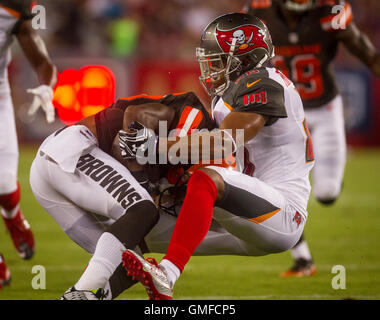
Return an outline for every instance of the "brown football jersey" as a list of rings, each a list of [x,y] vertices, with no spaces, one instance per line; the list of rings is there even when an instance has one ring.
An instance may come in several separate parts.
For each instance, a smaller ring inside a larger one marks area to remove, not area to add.
[[[184,93],[175,93],[162,96],[140,95],[119,99],[114,104],[95,115],[95,119],[99,148],[108,154],[114,157],[113,150],[113,145],[116,135],[123,127],[124,111],[130,106],[136,106],[148,103],[159,103],[167,106],[175,110],[175,115],[172,123],[167,124],[169,133],[175,136],[182,136],[190,134],[191,130],[200,130],[206,128],[210,130],[216,128],[216,124],[197,96],[192,92],[186,92]],[[142,185],[152,194],[157,194],[157,184],[160,178],[166,177],[172,182],[181,176],[176,171],[185,169],[191,165],[182,167],[181,165],[177,166],[167,165],[146,165],[144,171],[131,172],[139,182],[143,181]],[[147,179],[150,183],[145,183]]]
[[[159,103],[167,106],[175,110],[175,115],[171,124],[168,124],[168,131],[175,130],[174,135],[185,135],[189,134],[191,130],[206,128],[210,130],[216,127],[215,123],[196,95],[192,92],[176,93],[163,96],[140,95],[119,99],[114,104],[95,115],[97,135],[100,149],[111,155],[112,146],[116,135],[123,127],[123,123],[124,111],[130,106],[142,105],[148,103]]]
[[[295,28],[291,29],[286,22],[278,2],[274,0],[252,0],[249,6],[248,13],[252,14],[263,20],[268,27],[270,31],[275,49],[276,56],[272,59],[272,64],[279,69],[290,79],[294,82],[301,96],[305,108],[314,108],[322,106],[332,100],[338,93],[337,86],[332,63],[337,54],[339,42],[337,35],[346,30],[352,20],[352,13],[351,6],[344,1],[336,0],[320,1],[316,7],[303,13],[299,22]]]

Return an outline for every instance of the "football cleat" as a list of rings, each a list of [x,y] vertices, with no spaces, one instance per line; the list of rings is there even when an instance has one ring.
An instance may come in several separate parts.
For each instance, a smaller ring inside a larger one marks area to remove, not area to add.
[[[173,290],[170,284],[166,274],[164,270],[159,266],[154,258],[149,258],[145,259],[133,251],[128,249],[123,252],[122,256],[123,266],[126,270],[128,276],[132,276],[132,279],[136,279],[144,286],[146,290],[150,300],[172,300],[173,294]]]
[[[77,290],[74,286],[70,288],[61,296],[60,300],[103,300],[103,293],[104,293],[103,289],[91,290]]]
[[[280,277],[284,278],[289,277],[305,277],[312,276],[316,274],[317,270],[312,260],[308,260],[301,258],[296,260],[295,259],[295,264],[288,270],[280,274]]]
[[[10,219],[6,218],[2,215],[4,221],[7,228],[10,233],[13,243],[17,251],[21,258],[27,260],[31,258],[34,254],[34,245],[35,247],[34,237],[29,224],[23,215],[20,210],[19,210],[14,218]]]
[[[7,267],[4,260],[3,256],[0,253],[1,258],[0,267],[0,289],[2,289],[2,287],[9,285],[11,280],[11,275],[10,271]]]

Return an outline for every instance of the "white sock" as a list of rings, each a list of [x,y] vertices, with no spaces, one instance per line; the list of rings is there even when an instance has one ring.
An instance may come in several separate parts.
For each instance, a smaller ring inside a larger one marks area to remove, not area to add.
[[[306,260],[312,260],[311,254],[306,241],[304,239],[303,241],[293,248],[291,250],[291,254],[294,260],[298,260],[298,259],[302,258]]]
[[[181,273],[179,268],[170,261],[166,259],[164,259],[160,262],[159,266],[163,268],[167,275],[171,288],[173,288],[175,283],[179,277]]]
[[[79,280],[75,285],[76,290],[94,290],[105,287],[110,277],[118,266],[122,261],[122,252],[127,249],[113,234],[106,232],[101,235],[98,241],[96,247],[94,254],[89,263],[86,269]]]
[[[19,205],[16,205],[12,210],[8,211],[3,208],[2,210],[1,208],[1,214],[4,218],[9,219],[10,219],[14,218],[17,214],[19,209]]]

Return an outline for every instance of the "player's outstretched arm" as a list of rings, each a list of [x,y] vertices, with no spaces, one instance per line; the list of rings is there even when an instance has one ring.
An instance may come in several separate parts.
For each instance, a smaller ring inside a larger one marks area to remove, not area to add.
[[[380,54],[370,40],[367,35],[360,31],[355,24],[356,23],[351,23],[344,31],[339,33],[338,38],[342,42],[349,52],[355,56],[363,62],[376,76],[380,77]]]
[[[57,79],[57,72],[56,68],[52,62],[50,58],[44,42],[38,34],[33,28],[30,20],[25,20],[20,26],[16,35],[19,43],[28,60],[37,74],[40,83],[51,87],[55,86]]]
[[[27,114],[33,115],[41,106],[45,113],[47,122],[50,123],[55,120],[55,110],[52,103],[53,95],[53,87],[55,86],[57,79],[57,71],[55,65],[52,63],[44,42],[42,39],[33,28],[30,19],[22,22],[20,26],[17,30],[16,36],[21,47],[26,56],[36,73],[40,84],[37,88],[29,89],[26,91],[34,95],[34,99]]]

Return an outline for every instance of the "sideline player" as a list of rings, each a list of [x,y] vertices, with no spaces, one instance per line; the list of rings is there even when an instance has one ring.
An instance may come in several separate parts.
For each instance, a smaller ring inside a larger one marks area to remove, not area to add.
[[[301,99],[292,82],[276,69],[263,67],[263,64],[273,57],[274,51],[269,31],[260,19],[247,14],[233,13],[218,17],[207,26],[202,35],[200,48],[197,48],[197,59],[200,64],[201,74],[200,80],[213,98],[212,112],[222,134],[224,143],[231,140],[236,141],[238,129],[244,130],[244,145],[249,156],[243,172],[232,171],[225,168],[210,166],[197,170],[189,180],[186,195],[175,225],[166,254],[159,265],[153,260],[146,260],[131,250],[126,250],[123,254],[123,261],[127,272],[144,284],[150,299],[172,299],[173,287],[191,256],[207,234],[212,220],[214,206],[224,209],[214,215],[215,220],[250,249],[250,256],[260,256],[289,250],[300,239],[307,217],[307,204],[310,192],[309,173],[314,164],[311,140],[306,123]],[[188,152],[199,148],[199,154],[203,154],[203,145],[190,135],[173,142],[168,141],[169,146],[179,144],[188,145]],[[214,151],[210,149],[210,158],[214,159]],[[159,146],[163,143],[160,137]]]
[[[95,282],[94,288],[104,288],[107,284],[112,293],[122,291],[130,285],[131,280],[126,277],[125,271],[121,266],[121,254],[127,248],[133,249],[141,243],[148,232],[154,227],[158,219],[158,212],[151,196],[147,190],[154,194],[155,190],[149,184],[157,181],[162,170],[157,171],[157,166],[153,165],[146,168],[133,161],[124,160],[121,156],[118,142],[119,130],[133,131],[130,126],[140,122],[159,134],[159,121],[166,121],[167,130],[177,136],[187,135],[191,130],[202,128],[212,129],[215,125],[208,113],[199,100],[192,92],[162,96],[153,96],[141,95],[118,100],[111,106],[93,116],[84,119],[72,126],[64,128],[47,137],[39,149],[30,171],[30,182],[32,190],[38,202],[55,220],[70,238],[89,253],[93,255],[82,277],[71,291],[71,296],[94,295],[84,291],[97,275],[101,275]],[[117,281],[109,280],[112,276]]]
[[[27,58],[37,74],[40,86],[34,89],[30,89],[27,91],[35,96],[28,114],[33,114],[41,105],[46,113],[47,121],[52,122],[55,116],[54,108],[51,102],[53,95],[53,88],[56,82],[56,68],[51,62],[43,41],[32,27],[32,1],[2,0],[0,4],[0,199],[1,215],[10,234],[14,245],[19,255],[24,259],[30,259],[34,253],[34,237],[29,225],[22,213],[19,206],[20,196],[20,187],[17,180],[18,160],[18,147],[13,106],[8,79],[7,67],[11,59],[11,44],[16,37]],[[0,281],[9,282],[2,278],[2,274],[0,271]],[[5,265],[4,261],[0,257],[0,263]]]
[[[346,159],[346,146],[342,98],[338,91],[332,63],[336,56],[339,44],[342,43],[346,49],[364,63],[376,76],[380,76],[380,55],[365,34],[358,29],[353,20],[352,10],[349,3],[341,0],[324,0],[320,1],[306,0],[274,0],[270,1],[250,0],[245,10],[264,21],[270,30],[276,55],[272,61],[273,65],[279,69],[293,81],[302,98],[306,116],[313,140],[316,161],[312,172],[313,182],[312,192],[318,201],[326,206],[334,203],[340,194],[342,186]],[[317,272],[307,243],[303,235],[291,252],[295,264],[279,276],[284,277],[296,276],[300,277],[313,275]],[[340,10],[335,15],[333,9],[335,5],[341,5]]]

